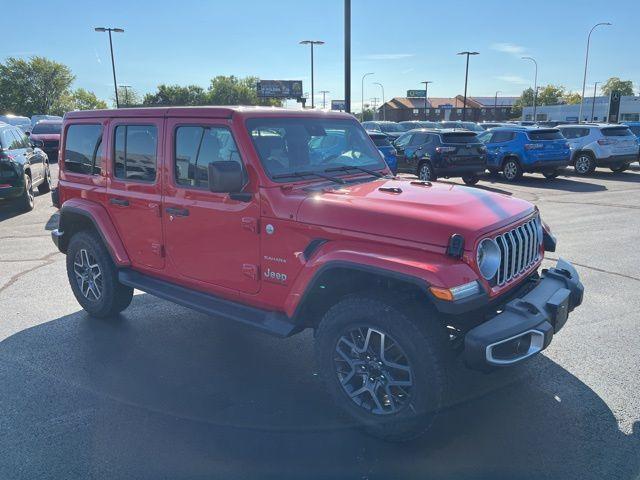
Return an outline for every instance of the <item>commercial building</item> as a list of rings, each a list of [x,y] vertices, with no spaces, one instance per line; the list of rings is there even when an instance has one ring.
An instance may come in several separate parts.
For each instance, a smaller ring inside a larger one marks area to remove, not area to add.
[[[580,108],[580,104],[562,104],[560,105],[538,106],[536,109],[536,121],[552,121],[577,122],[579,118]],[[606,122],[609,110],[609,96],[597,96],[594,103],[593,97],[585,98],[582,110],[582,121]],[[620,106],[619,121],[640,121],[640,96],[622,96],[620,99]],[[533,107],[524,107],[522,120],[533,120]]]
[[[437,121],[461,120],[463,116],[464,96],[459,95],[449,98],[428,98],[425,106],[425,99],[418,97],[395,97],[378,108],[378,117],[382,118],[383,108],[386,119],[392,121],[424,120]],[[514,103],[519,97],[467,97],[467,108],[465,120],[480,122],[485,121],[501,121],[513,118],[512,110]]]

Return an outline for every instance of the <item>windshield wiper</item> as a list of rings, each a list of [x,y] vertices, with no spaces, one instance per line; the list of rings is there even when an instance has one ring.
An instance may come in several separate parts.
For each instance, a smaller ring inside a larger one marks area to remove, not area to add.
[[[369,174],[378,178],[384,177],[384,175],[377,171],[371,170],[363,167],[352,165],[343,165],[345,166],[334,167],[324,170],[324,172],[334,172],[341,171],[358,170],[365,173]]]
[[[309,176],[315,176],[326,179],[339,184],[344,184],[346,183],[343,179],[317,172],[313,171],[295,171],[286,173],[274,175],[271,177],[274,179],[286,178],[297,177],[299,178]]]

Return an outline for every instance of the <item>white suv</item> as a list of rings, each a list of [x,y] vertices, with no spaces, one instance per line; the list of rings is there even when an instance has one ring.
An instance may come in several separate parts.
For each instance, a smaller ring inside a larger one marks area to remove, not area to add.
[[[580,124],[578,125],[562,125],[558,127],[567,140],[571,150],[571,162],[578,174],[583,175],[591,173],[598,167],[608,167],[614,172],[621,172],[627,169],[630,163],[639,160],[639,141],[626,125],[592,124]]]

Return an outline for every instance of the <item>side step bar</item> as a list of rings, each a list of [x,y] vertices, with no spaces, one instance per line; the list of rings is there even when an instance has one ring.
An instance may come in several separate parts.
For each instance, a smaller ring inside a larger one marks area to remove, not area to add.
[[[297,331],[296,326],[282,313],[264,310],[244,305],[190,289],[162,280],[145,275],[130,269],[120,269],[118,275],[119,281],[126,285],[143,291],[147,293],[209,315],[216,316],[246,324],[264,332],[280,337],[288,337]]]

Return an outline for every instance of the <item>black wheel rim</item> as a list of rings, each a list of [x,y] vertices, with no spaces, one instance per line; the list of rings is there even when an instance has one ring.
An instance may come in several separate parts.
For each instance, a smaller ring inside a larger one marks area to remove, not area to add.
[[[101,298],[103,289],[103,281],[101,269],[94,256],[85,249],[80,249],[76,254],[74,258],[74,272],[77,284],[82,295],[87,299],[91,301],[96,301]]]
[[[377,415],[385,415],[397,413],[407,406],[410,402],[413,383],[413,372],[407,356],[397,341],[380,329],[367,327],[359,327],[351,329],[339,338],[336,344],[334,359],[334,364],[338,380],[344,392],[354,403],[368,412]]]

